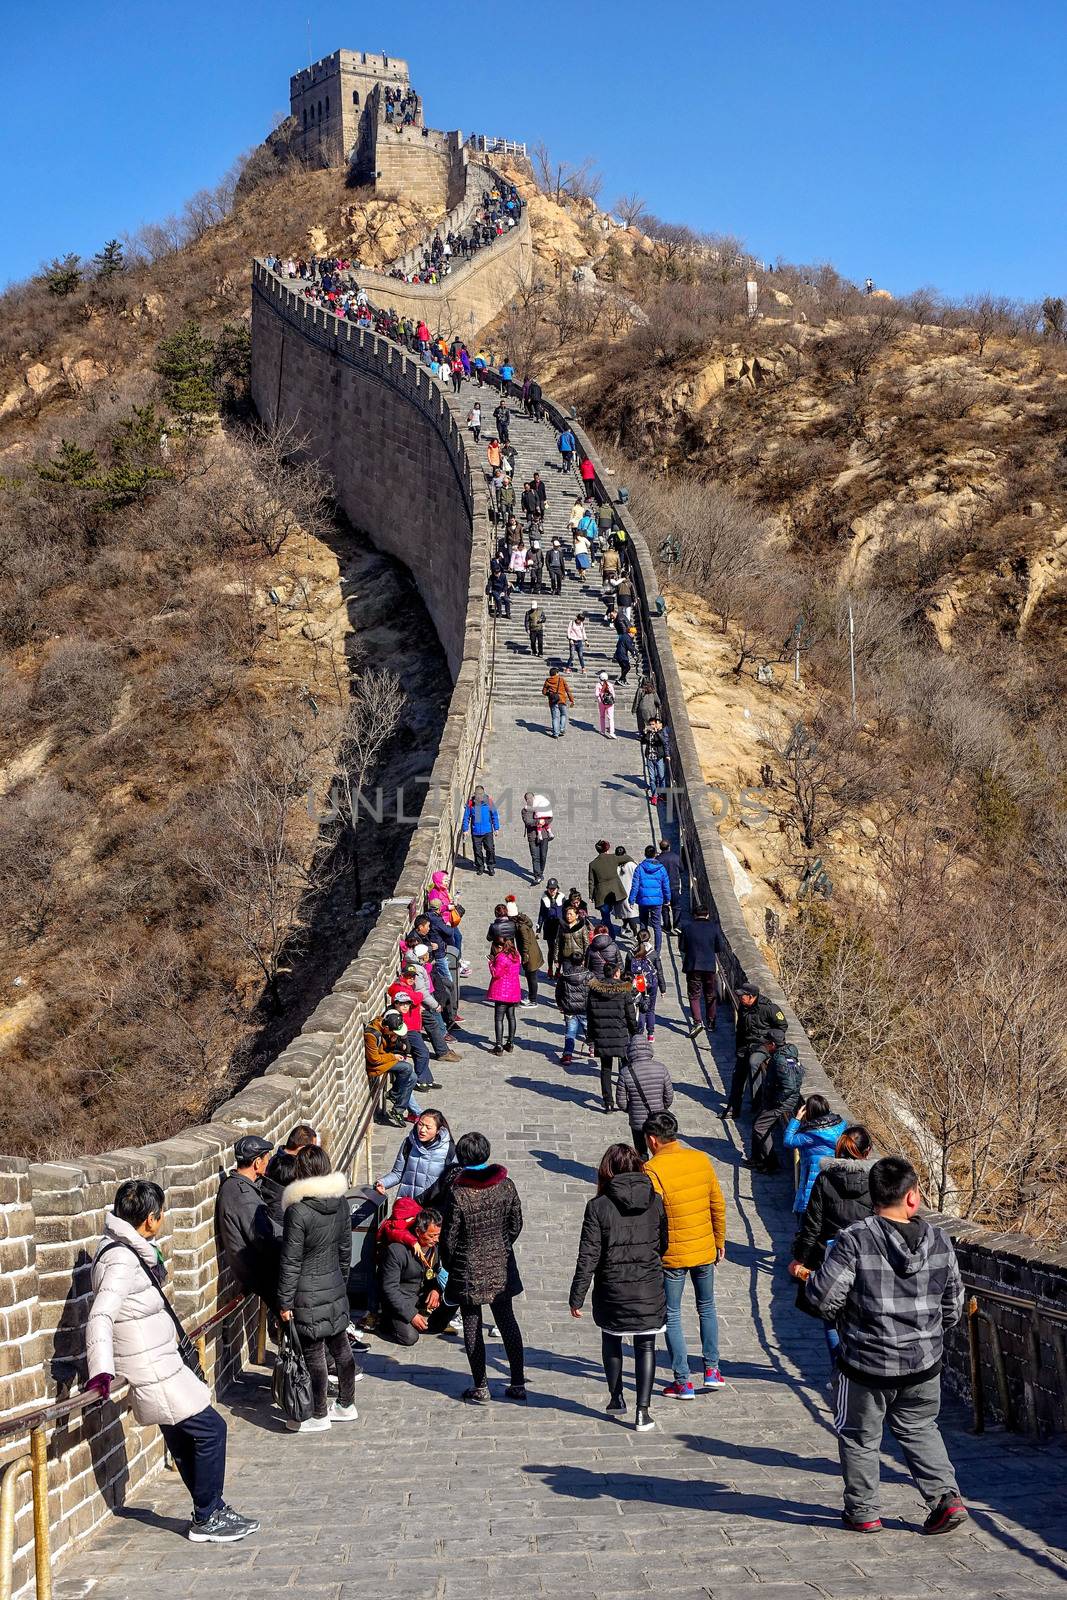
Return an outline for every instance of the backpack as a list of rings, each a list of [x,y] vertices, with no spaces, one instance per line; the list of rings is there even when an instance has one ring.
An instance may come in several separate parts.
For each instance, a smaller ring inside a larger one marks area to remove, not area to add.
[[[771,1057],[771,1070],[776,1097],[784,1104],[800,1096],[804,1075],[804,1069],[799,1057],[797,1047],[790,1043],[782,1043],[777,1046]]]

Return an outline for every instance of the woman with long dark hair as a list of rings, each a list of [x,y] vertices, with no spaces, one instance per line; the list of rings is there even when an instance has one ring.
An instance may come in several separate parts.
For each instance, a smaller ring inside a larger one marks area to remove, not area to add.
[[[635,1428],[643,1432],[655,1426],[649,1410],[655,1371],[655,1340],[667,1322],[662,1257],[669,1243],[664,1205],[644,1171],[642,1161],[632,1146],[619,1143],[608,1147],[600,1163],[596,1197],[586,1204],[576,1267],[569,1295],[570,1315],[580,1319],[585,1298],[592,1283],[594,1320],[601,1330],[603,1366],[609,1389],[608,1412],[621,1414],[626,1408],[623,1392],[623,1339],[632,1337],[634,1345],[636,1395]]]
[[[283,1322],[294,1322],[311,1378],[314,1415],[305,1422],[288,1425],[304,1432],[329,1430],[331,1423],[358,1420],[354,1402],[355,1364],[347,1333],[349,1310],[347,1290],[352,1244],[351,1213],[346,1195],[347,1183],[344,1173],[332,1171],[329,1157],[320,1146],[301,1147],[295,1159],[296,1180],[287,1186],[282,1197],[283,1223],[278,1289],[279,1314]],[[327,1410],[327,1348],[334,1361],[339,1385],[338,1399]]]
[[[810,1313],[811,1309],[803,1288],[803,1279],[819,1268],[839,1233],[852,1224],[872,1214],[873,1202],[870,1191],[870,1173],[874,1163],[874,1149],[872,1137],[862,1124],[847,1126],[837,1139],[833,1156],[822,1160],[795,1238],[789,1272],[801,1282],[796,1300],[798,1308]],[[840,1339],[833,1324],[822,1323],[833,1368]]]

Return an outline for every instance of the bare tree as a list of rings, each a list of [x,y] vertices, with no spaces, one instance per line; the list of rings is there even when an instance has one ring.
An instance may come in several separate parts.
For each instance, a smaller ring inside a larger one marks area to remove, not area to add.
[[[212,533],[219,548],[243,553],[257,549],[270,558],[276,557],[295,533],[302,531],[310,537],[320,537],[328,523],[329,481],[317,462],[307,457],[308,440],[291,424],[256,425],[239,448],[234,466],[217,475],[209,499]]]
[[[869,755],[861,749],[858,736],[832,706],[820,707],[807,724],[782,718],[761,732],[761,743],[773,756],[782,775],[778,785],[766,793],[765,802],[800,848],[810,853],[823,847],[836,829],[873,797],[874,789]]]
[[[601,191],[603,181],[590,156],[577,165],[554,160],[545,144],[541,142],[534,146],[533,161],[535,177],[541,191],[559,204],[566,197],[595,204]]]
[[[305,800],[321,777],[315,770],[314,751],[299,730],[268,719],[252,737],[233,736],[229,743],[229,768],[208,811],[189,822],[193,841],[184,852],[184,861],[204,887],[225,942],[261,973],[272,1008],[280,1009],[280,980],[285,956],[298,950],[305,937],[312,898],[329,884],[331,874],[322,852],[312,853]]]
[[[721,629],[725,634],[732,616],[738,616],[744,597],[753,598],[752,583],[761,574],[768,535],[766,525],[754,510],[726,489],[688,477],[670,485],[643,477],[635,478],[634,499],[653,549],[659,552],[658,566],[669,564],[671,578],[705,595],[719,616]]]
[[[642,228],[647,217],[647,208],[643,197],[635,192],[618,196],[614,203],[613,211],[626,228]]]
[[[351,680],[348,702],[340,724],[338,761],[341,801],[339,808],[348,837],[354,894],[358,903],[363,897],[360,828],[361,810],[368,810],[379,824],[383,819],[381,806],[368,796],[368,784],[379,762],[384,748],[400,723],[406,700],[399,676],[390,670],[373,668],[358,673]]]

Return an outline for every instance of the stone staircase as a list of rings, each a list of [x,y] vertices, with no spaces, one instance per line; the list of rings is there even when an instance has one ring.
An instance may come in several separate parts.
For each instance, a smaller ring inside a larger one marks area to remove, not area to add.
[[[524,482],[539,470],[548,492],[541,545],[546,553],[553,538],[560,538],[568,560],[561,596],[552,595],[546,574],[541,595],[532,594],[527,580],[512,592],[511,617],[497,619],[496,634],[494,702],[509,706],[523,705],[531,712],[540,703],[548,720],[547,702],[541,701],[541,689],[552,661],[567,662],[570,651],[565,629],[579,611],[586,612],[586,670],[583,676],[576,661],[569,677],[576,704],[575,714],[598,725],[595,687],[598,671],[606,669],[617,683],[620,669],[612,657],[618,640],[613,626],[605,623],[598,569],[594,566],[582,582],[576,577],[568,516],[581,487],[577,472],[565,475],[559,471],[555,429],[548,422],[538,423],[513,412],[510,436],[518,454],[513,482],[518,500]],[[546,615],[543,659],[532,654],[523,619],[536,598]],[[450,405],[462,425],[476,393],[474,385],[465,385],[461,397],[450,397]],[[632,698],[640,672],[632,666],[627,684],[617,691],[619,708]],[[488,387],[481,392],[484,416],[489,420],[498,396]],[[482,444],[492,435],[483,427]]]

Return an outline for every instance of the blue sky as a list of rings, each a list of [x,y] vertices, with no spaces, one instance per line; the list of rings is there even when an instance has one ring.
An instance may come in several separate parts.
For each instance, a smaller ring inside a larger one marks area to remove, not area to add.
[[[594,156],[605,177],[605,198],[636,189],[656,213],[699,228],[739,234],[760,257],[831,262],[852,278],[871,277],[897,293],[927,282],[956,297],[988,290],[1028,300],[1067,290],[1067,0],[925,0],[742,3],[738,0],[589,0],[583,5],[474,6],[467,0],[364,0],[358,8],[274,0],[185,0],[177,7],[148,0],[58,0],[54,6],[6,7],[3,39],[9,104],[0,135],[0,179],[6,220],[0,282],[31,273],[43,259],[71,250],[90,255],[106,238],[173,211],[267,132],[274,112],[287,109],[288,75],[308,61],[307,20],[315,59],[342,45],[406,57],[432,124],[544,141],[561,158]]]

